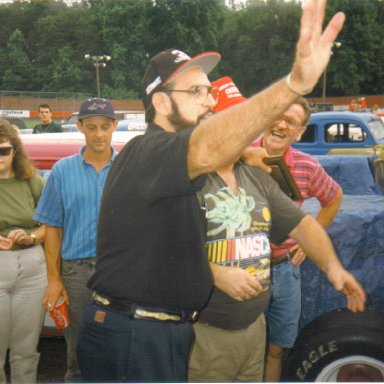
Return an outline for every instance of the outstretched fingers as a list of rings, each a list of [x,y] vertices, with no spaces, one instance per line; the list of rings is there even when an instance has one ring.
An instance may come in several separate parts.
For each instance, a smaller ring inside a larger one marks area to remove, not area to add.
[[[322,40],[323,44],[329,45],[331,48],[333,43],[342,29],[345,21],[345,14],[342,12],[338,12],[338,13],[334,15],[328,24],[322,35]]]
[[[327,0],[308,0],[303,4],[301,21],[300,36],[297,44],[295,62],[289,80],[290,88],[303,95],[309,92],[316,84],[319,78],[328,64],[331,53],[332,44],[343,26],[345,18],[343,13],[337,13],[331,20],[323,33],[323,25]]]

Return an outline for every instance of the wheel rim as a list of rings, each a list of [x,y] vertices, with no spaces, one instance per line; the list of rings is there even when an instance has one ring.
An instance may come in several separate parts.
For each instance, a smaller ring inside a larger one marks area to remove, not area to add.
[[[333,361],[332,363],[328,365],[320,372],[315,381],[318,382],[384,382],[384,362],[365,356],[356,355]]]

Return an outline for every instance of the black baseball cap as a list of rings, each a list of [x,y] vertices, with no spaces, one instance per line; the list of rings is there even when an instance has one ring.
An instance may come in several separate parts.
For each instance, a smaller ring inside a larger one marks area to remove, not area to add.
[[[192,58],[182,51],[175,49],[169,49],[156,55],[151,59],[143,77],[141,87],[143,102],[146,109],[150,104],[151,96],[156,90],[160,90],[160,86],[164,87],[173,80],[180,74],[191,67],[199,67],[208,75],[216,66],[220,60],[221,56],[218,52],[206,52],[198,55]]]
[[[95,116],[103,116],[108,117],[116,121],[115,113],[114,112],[114,108],[112,104],[109,100],[102,98],[89,98],[81,104],[78,116],[78,120],[88,117]]]

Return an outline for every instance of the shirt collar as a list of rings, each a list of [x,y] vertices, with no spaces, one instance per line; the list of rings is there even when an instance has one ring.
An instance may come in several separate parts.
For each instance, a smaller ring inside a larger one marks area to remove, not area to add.
[[[116,151],[113,146],[111,146],[112,150],[112,154],[110,162],[111,162],[115,159],[119,152]],[[85,163],[85,161],[83,155],[84,152],[86,148],[86,145],[85,145],[81,147],[79,153]]]

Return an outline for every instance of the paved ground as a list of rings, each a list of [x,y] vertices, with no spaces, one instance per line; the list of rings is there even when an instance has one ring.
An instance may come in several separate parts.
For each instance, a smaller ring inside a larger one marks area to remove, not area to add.
[[[66,362],[66,347],[65,342],[63,338],[50,337],[52,338],[41,338],[38,349],[41,354],[38,371],[37,383],[63,383],[64,379],[65,370]],[[9,368],[7,365],[6,370],[9,374]]]
[[[66,364],[66,346],[64,338],[41,338],[39,345],[39,351],[41,354],[39,365],[38,374],[38,383],[61,383],[64,381],[64,377]]]

